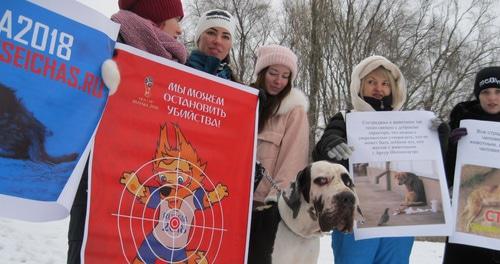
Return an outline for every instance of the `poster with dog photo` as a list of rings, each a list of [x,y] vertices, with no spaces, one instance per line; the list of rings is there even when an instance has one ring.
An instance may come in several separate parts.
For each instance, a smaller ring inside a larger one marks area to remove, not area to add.
[[[500,250],[500,169],[499,165],[500,155],[500,124],[496,122],[469,120],[462,120],[459,126],[467,128],[467,135],[461,138],[458,143],[457,156],[455,172],[455,183],[453,187],[453,199],[454,233],[449,239],[450,242],[470,245]]]
[[[97,132],[91,163],[89,210],[84,251],[85,263],[134,263],[138,261],[151,263],[244,263],[249,226],[249,209],[251,204],[252,176],[256,138],[257,90],[237,83],[218,78],[125,45],[117,44],[116,60],[121,74],[121,81],[117,92],[109,99]]]
[[[346,114],[347,136],[348,145],[353,146],[354,150],[349,160],[350,170],[353,177],[360,206],[364,219],[357,222],[354,232],[356,239],[379,237],[410,236],[438,236],[449,235],[451,231],[450,219],[451,211],[439,140],[437,131],[429,129],[434,113],[425,111],[396,111],[394,112],[354,112]]]
[[[89,150],[89,143],[99,120],[107,98],[107,92],[100,78],[100,66],[105,59],[111,57],[115,39],[118,33],[118,26],[100,13],[74,1],[61,1],[51,0],[35,1],[3,0],[0,9],[0,107],[0,216],[32,221],[47,221],[65,218],[69,213]]]

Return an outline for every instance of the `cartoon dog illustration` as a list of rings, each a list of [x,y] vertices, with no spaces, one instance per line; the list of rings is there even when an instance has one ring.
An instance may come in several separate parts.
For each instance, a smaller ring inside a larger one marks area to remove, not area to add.
[[[472,222],[478,217],[481,211],[484,207],[493,206],[500,206],[500,186],[496,185],[484,185],[486,186],[481,186],[473,190],[469,195],[466,200],[466,204],[461,214],[462,221],[465,225],[465,231],[470,232]]]
[[[45,141],[46,137],[51,136],[51,132],[47,130],[45,126],[24,106],[22,101],[16,97],[15,93],[16,92],[0,83],[0,158],[7,158],[25,160],[30,160],[36,162],[51,164],[56,164],[73,161],[77,158],[78,154],[74,153],[58,156],[53,156],[47,153],[45,146]]]
[[[158,221],[152,231],[147,236],[140,247],[133,263],[154,263],[158,259],[174,263],[208,263],[205,252],[201,251],[194,252],[186,250],[190,231],[194,217],[194,210],[204,210],[228,196],[227,186],[219,183],[214,190],[208,191],[202,184],[205,177],[204,174],[207,164],[201,161],[195,149],[186,139],[179,127],[174,124],[176,145],[169,144],[166,125],[162,125],[160,129],[160,134],[153,164],[153,172],[160,187],[148,186],[141,184],[135,172],[124,172],[120,179],[120,183],[126,185],[127,190],[135,196],[138,200],[149,208],[159,210]]]
[[[409,172],[399,172],[394,175],[394,178],[398,181],[398,185],[405,185],[406,189],[405,197],[404,198],[404,202],[400,204],[405,207],[412,206],[423,206],[427,205],[426,195],[424,187],[423,182],[418,176],[413,173]]]

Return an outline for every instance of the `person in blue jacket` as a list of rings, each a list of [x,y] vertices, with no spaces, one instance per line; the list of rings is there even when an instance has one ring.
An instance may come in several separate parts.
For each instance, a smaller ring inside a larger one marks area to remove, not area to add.
[[[382,56],[370,56],[359,63],[353,70],[350,87],[353,107],[353,111],[399,111],[406,100],[406,87],[404,78],[398,67]],[[335,230],[332,234],[332,247],[336,264],[361,264],[376,263],[391,264],[408,263],[414,241],[414,237],[388,237],[359,240],[355,241],[353,233],[343,233]],[[343,113],[339,112],[331,118],[321,138],[313,149],[312,157],[314,161],[323,160],[339,163],[348,168],[348,159],[354,149],[347,145],[346,125]]]

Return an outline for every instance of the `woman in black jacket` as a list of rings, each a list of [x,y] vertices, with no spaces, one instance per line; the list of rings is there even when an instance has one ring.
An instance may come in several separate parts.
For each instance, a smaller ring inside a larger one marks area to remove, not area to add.
[[[451,112],[449,124],[452,131],[449,143],[446,161],[446,174],[449,187],[453,187],[457,147],[457,141],[463,136],[467,134],[466,128],[459,128],[460,120],[469,119],[487,121],[500,122],[500,67],[488,67],[479,71],[476,76],[474,90],[475,100],[463,102],[456,105]],[[456,263],[463,263],[464,259],[474,259],[474,263],[480,263],[484,264],[493,263],[500,263],[500,252],[495,250],[459,244],[450,243],[446,242],[443,263],[447,264]]]

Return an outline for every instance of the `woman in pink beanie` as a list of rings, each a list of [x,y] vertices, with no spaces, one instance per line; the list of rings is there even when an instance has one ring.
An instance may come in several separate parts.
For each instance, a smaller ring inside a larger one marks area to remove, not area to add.
[[[111,20],[121,24],[118,41],[161,57],[179,62],[185,64],[187,56],[187,51],[184,45],[177,40],[182,32],[179,23],[184,15],[181,0],[119,0],[120,11],[112,16]],[[70,221],[68,235],[68,248],[67,263],[70,264],[80,263],[80,254],[83,238],[86,214],[87,200],[88,170],[88,163],[87,161],[70,214]],[[110,95],[115,92],[120,82],[120,75],[118,66],[114,60],[110,59],[104,62],[102,66],[102,77],[104,82],[110,91]]]
[[[295,179],[299,171],[306,167],[308,163],[309,143],[309,127],[307,113],[309,104],[307,98],[301,90],[292,87],[292,83],[297,75],[297,57],[290,49],[277,45],[269,45],[258,48],[254,74],[255,81],[251,86],[260,90],[260,108],[258,130],[257,159],[274,182],[281,188],[288,187]],[[249,263],[257,263],[263,255],[269,255],[268,252],[255,252],[263,249],[257,244],[269,242],[277,229],[271,227],[278,225],[276,219],[269,219],[271,210],[253,210],[252,217]],[[276,201],[277,190],[272,188],[272,182],[264,176],[257,184],[254,194],[254,207],[261,205],[266,201]],[[265,241],[255,241],[259,237],[270,238]]]

